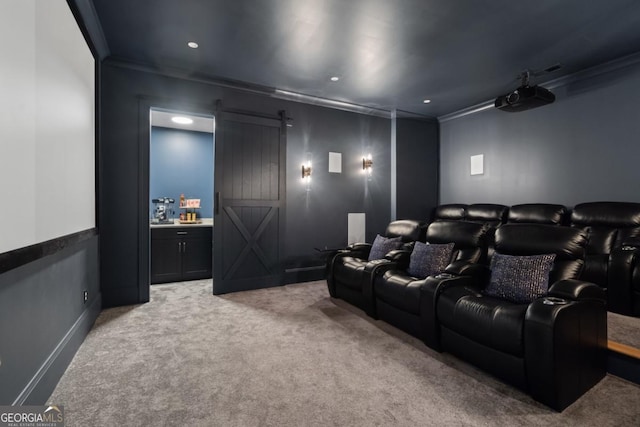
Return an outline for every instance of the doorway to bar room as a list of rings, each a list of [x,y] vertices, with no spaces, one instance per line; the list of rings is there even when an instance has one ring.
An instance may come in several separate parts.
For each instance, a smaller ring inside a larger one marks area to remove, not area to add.
[[[150,108],[148,200],[149,204],[150,264],[150,284],[177,282],[212,278],[212,249],[214,197],[215,124],[213,115],[197,114],[191,112],[154,108]]]

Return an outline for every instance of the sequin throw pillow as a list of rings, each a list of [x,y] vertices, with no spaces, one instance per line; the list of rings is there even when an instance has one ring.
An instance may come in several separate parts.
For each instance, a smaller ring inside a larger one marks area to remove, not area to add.
[[[489,286],[483,291],[484,295],[505,299],[517,303],[530,303],[535,299],[547,293],[549,282],[549,274],[552,269],[556,254],[548,254],[529,256],[513,256],[495,253],[491,262],[491,276]]]
[[[454,243],[442,244],[428,244],[420,242],[416,242],[410,257],[409,267],[407,271],[411,276],[423,278],[441,273],[450,262],[454,246]]]
[[[402,242],[401,237],[392,238],[388,238],[378,235],[377,235],[372,245],[369,255],[368,260],[370,261],[378,259],[383,259],[387,253],[393,250],[401,248]]]

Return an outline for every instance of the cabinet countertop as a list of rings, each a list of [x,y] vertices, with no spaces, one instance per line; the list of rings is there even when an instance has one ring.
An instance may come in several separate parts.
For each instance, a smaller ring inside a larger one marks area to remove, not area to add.
[[[158,224],[150,223],[150,228],[160,228],[183,227],[213,227],[213,218],[201,218],[202,222],[197,224],[181,224],[178,219],[174,219],[173,223],[162,224]]]

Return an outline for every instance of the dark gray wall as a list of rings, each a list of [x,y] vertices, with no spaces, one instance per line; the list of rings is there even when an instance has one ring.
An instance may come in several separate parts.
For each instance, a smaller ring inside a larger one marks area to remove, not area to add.
[[[550,202],[572,206],[581,202],[604,200],[640,201],[637,185],[640,180],[640,145],[637,137],[640,133],[640,63],[556,88],[557,101],[550,105],[520,113],[508,113],[491,109],[441,123],[441,203],[462,203],[491,202],[509,205],[528,202]],[[469,156],[482,153],[485,157],[485,174],[480,176],[469,176]]]
[[[44,404],[98,315],[101,303],[98,280],[98,237],[93,237],[72,247],[9,271],[0,276],[0,405],[19,404]],[[85,289],[89,294],[89,300],[85,303],[83,297]]]
[[[303,104],[289,103],[288,110],[295,121],[293,127],[289,129],[287,141],[287,187],[286,268],[290,269],[323,264],[313,248],[342,247],[347,244],[347,214],[351,212],[366,212],[366,239],[371,242],[377,233],[383,232],[390,219],[390,120],[386,119]],[[342,174],[328,173],[328,161],[329,151],[342,153]],[[313,169],[309,191],[302,181],[300,167],[307,159],[311,160]],[[362,171],[362,156],[370,153],[374,161],[373,173],[369,179]],[[287,277],[287,281],[294,281],[305,276]]]
[[[101,282],[105,306],[136,303],[144,299],[144,289],[147,285],[138,274],[140,266],[148,265],[148,261],[139,255],[140,248],[149,243],[138,241],[138,231],[143,225],[139,220],[141,214],[146,219],[148,213],[137,211],[138,199],[146,197],[142,183],[147,177],[142,176],[138,167],[141,156],[145,156],[144,144],[148,144],[141,132],[140,107],[146,103],[162,102],[165,108],[194,111],[195,106],[213,111],[215,101],[221,99],[225,108],[255,111],[274,115],[284,109],[294,122],[287,135],[287,177],[285,245],[285,268],[289,270],[288,282],[302,279],[295,270],[321,265],[322,261],[313,247],[335,247],[347,244],[347,212],[367,212],[367,238],[371,239],[385,228],[390,218],[390,119],[381,118],[282,100],[194,81],[170,77],[123,67],[107,62],[102,66],[102,83],[100,159],[100,180]],[[328,151],[342,152],[343,173],[338,175],[328,174]],[[310,192],[301,183],[300,166],[309,156],[314,164]],[[374,174],[369,182],[360,172],[362,155],[372,152],[375,164]],[[316,269],[312,277],[322,277],[322,269]],[[124,216],[120,209],[121,205],[131,208]]]
[[[400,118],[396,120],[396,132],[397,196],[397,219],[411,219],[426,220],[430,219],[433,209],[438,203],[438,173],[439,157],[438,124],[435,120],[423,120]]]

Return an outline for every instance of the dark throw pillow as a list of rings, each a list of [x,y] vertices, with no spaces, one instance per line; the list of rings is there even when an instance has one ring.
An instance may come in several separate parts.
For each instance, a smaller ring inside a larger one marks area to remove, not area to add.
[[[484,295],[505,299],[517,303],[529,303],[537,298],[546,294],[548,290],[549,280],[549,274],[552,269],[556,254],[548,254],[529,256],[513,256],[495,253],[491,262],[491,276],[489,286],[483,291]]]
[[[428,244],[420,242],[416,242],[410,257],[410,263],[407,271],[411,276],[423,278],[441,273],[450,262],[454,246],[454,243],[442,244]]]
[[[377,235],[372,245],[369,255],[368,261],[379,259],[383,259],[387,253],[393,250],[401,248],[402,242],[402,237],[391,238],[387,238],[379,235]]]

